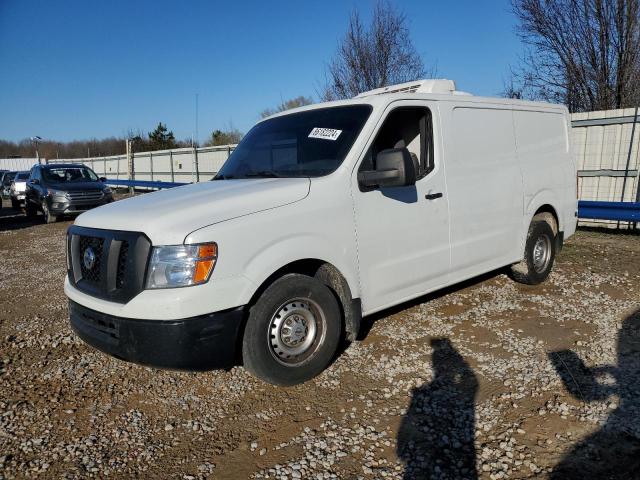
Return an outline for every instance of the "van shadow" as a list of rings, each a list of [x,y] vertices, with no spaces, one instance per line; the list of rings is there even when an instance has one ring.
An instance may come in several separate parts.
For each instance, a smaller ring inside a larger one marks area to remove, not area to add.
[[[27,217],[22,210],[15,209],[5,204],[0,211],[0,231],[19,230],[17,229],[28,228],[43,223],[43,218],[39,216],[32,218]]]
[[[434,378],[431,382],[413,390],[410,406],[400,425],[397,441],[397,455],[405,464],[405,479],[453,478],[458,479],[477,479],[474,441],[475,427],[475,400],[478,389],[477,378],[468,364],[447,338],[431,339]]]
[[[416,298],[395,306],[380,311],[362,318],[357,340],[363,341],[368,336],[376,321],[383,319],[413,307],[451,294],[492,279],[502,274],[506,274],[507,268],[501,268],[450,286]]]
[[[617,365],[588,368],[574,352],[566,350],[549,353],[552,363],[570,394],[583,402],[604,401],[617,394],[619,405],[610,415],[602,428],[573,447],[555,468],[550,478],[555,479],[623,479],[640,478],[640,309],[625,319],[617,339]],[[609,377],[613,382],[604,383],[605,377]]]

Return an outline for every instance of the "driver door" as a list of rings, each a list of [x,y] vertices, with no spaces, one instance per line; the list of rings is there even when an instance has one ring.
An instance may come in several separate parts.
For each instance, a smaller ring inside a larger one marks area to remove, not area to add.
[[[418,296],[446,284],[450,268],[449,214],[447,192],[439,138],[438,111],[434,102],[394,102],[389,107],[368,145],[364,155],[353,174],[352,185],[363,312],[367,314]],[[396,187],[364,187],[358,183],[357,172],[374,169],[376,154],[386,148],[408,148],[418,167],[418,178],[415,185]]]

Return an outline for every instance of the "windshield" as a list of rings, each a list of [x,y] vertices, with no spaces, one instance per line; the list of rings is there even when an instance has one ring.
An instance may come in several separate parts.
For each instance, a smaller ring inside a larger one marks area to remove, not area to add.
[[[5,174],[3,178],[3,184],[5,185],[9,185],[16,175],[16,172],[9,172]]]
[[[327,175],[337,169],[346,156],[371,112],[371,107],[367,105],[348,106],[318,109],[277,117],[258,124],[245,136],[214,179],[256,178],[265,177],[315,177]]]
[[[97,181],[98,179],[97,175],[91,170],[85,167],[63,167],[59,168],[50,168],[42,170],[42,175],[45,181],[51,183],[64,183]]]
[[[14,178],[15,178],[15,181],[23,181],[28,179],[29,177],[29,173],[17,173]]]

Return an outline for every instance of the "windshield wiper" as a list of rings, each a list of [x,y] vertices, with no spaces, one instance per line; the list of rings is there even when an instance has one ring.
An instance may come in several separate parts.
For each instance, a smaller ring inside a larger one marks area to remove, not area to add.
[[[259,177],[276,178],[280,178],[283,176],[271,170],[262,170],[264,171],[252,172],[247,173],[243,176],[248,177]]]
[[[233,175],[217,175],[212,179],[215,180],[223,180],[232,179],[236,177]]]

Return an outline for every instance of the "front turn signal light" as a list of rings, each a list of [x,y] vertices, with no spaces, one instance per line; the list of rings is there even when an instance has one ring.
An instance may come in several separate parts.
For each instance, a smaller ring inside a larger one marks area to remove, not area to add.
[[[214,243],[210,244],[198,245],[198,259],[196,262],[196,266],[193,279],[195,284],[203,283],[207,281],[212,271],[217,259],[217,244]]]

